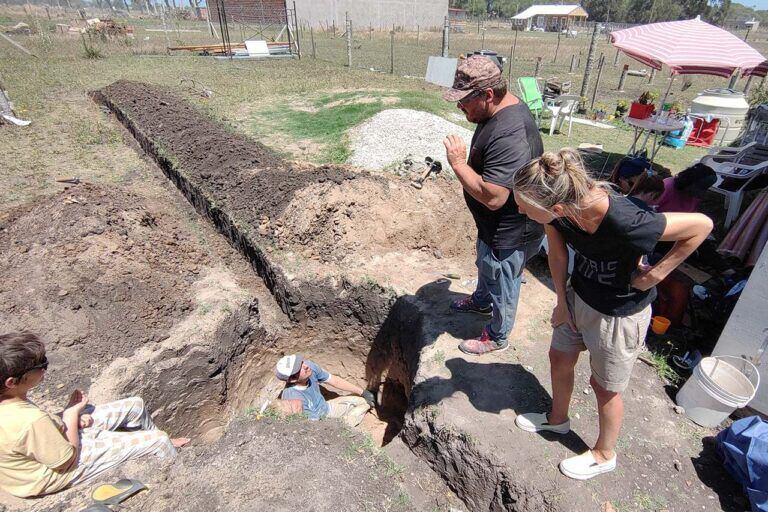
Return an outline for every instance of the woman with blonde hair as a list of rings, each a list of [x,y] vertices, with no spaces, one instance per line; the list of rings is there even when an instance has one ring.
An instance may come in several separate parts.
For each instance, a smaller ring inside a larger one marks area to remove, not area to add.
[[[514,197],[522,213],[544,226],[549,245],[548,258],[557,298],[551,321],[553,332],[550,351],[552,390],[552,407],[550,412],[521,414],[516,419],[516,426],[531,432],[549,431],[563,435],[571,430],[568,411],[574,384],[574,368],[581,351],[589,350],[592,373],[590,383],[596,394],[599,419],[599,435],[592,450],[560,462],[560,469],[566,476],[577,479],[588,479],[616,468],[615,449],[623,417],[622,392],[627,388],[633,366],[643,346],[651,315],[651,303],[655,297],[655,286],[692,253],[705,239],[713,227],[711,220],[700,213],[656,213],[640,206],[631,199],[612,192],[610,185],[595,181],[588,174],[576,150],[567,148],[557,152],[547,152],[518,171],[513,182]],[[674,242],[673,249],[653,267],[643,265],[642,258],[651,251],[658,241]],[[575,252],[573,272],[568,280],[568,246]]]

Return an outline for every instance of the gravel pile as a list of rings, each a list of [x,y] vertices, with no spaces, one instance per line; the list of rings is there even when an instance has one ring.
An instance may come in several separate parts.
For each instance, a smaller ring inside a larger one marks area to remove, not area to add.
[[[442,142],[447,135],[454,134],[462,136],[469,147],[473,133],[469,130],[430,113],[407,109],[388,109],[377,114],[364,123],[350,131],[352,154],[348,161],[352,165],[371,170],[377,170],[402,162],[408,155],[412,155],[414,162],[421,163],[428,156],[441,161],[444,169],[449,169],[445,154],[445,148]]]

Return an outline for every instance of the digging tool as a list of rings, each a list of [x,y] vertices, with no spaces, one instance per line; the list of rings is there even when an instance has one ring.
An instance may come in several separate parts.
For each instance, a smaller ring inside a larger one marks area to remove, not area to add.
[[[435,160],[430,157],[426,157],[425,160],[426,168],[419,177],[411,181],[411,186],[417,189],[422,189],[424,181],[433,173],[438,175],[442,170],[442,166],[441,162]]]
[[[61,183],[69,184],[73,184],[77,185],[77,184],[81,183],[81,181],[79,177],[75,177],[71,178],[62,178],[56,179],[56,182]]]

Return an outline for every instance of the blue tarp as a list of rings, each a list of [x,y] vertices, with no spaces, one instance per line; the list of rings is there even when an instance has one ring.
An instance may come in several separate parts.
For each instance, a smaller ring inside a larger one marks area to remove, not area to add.
[[[719,433],[717,437],[719,451],[724,459],[724,466],[728,471],[743,487],[749,499],[753,512],[768,512],[768,422],[761,420],[757,415],[736,421],[727,429]]]

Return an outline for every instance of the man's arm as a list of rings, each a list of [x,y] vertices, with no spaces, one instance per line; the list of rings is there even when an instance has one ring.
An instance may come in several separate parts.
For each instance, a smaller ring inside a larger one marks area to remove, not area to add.
[[[496,210],[505,205],[509,197],[510,190],[502,186],[487,182],[467,164],[467,148],[462,138],[456,135],[449,135],[443,142],[446,148],[447,159],[462,186],[471,196],[491,210]]]
[[[362,395],[365,390],[362,388],[339,377],[332,375],[325,382],[325,383],[336,388],[340,390],[358,395]]]

